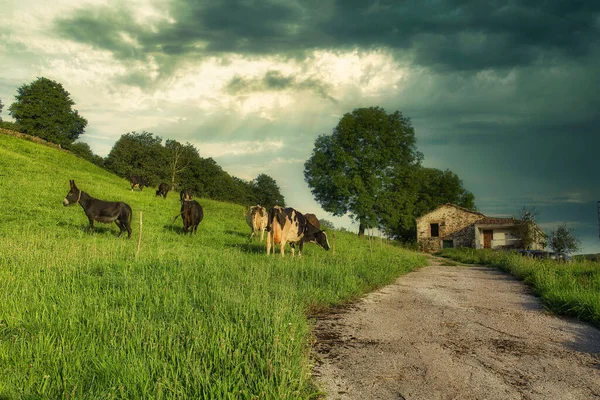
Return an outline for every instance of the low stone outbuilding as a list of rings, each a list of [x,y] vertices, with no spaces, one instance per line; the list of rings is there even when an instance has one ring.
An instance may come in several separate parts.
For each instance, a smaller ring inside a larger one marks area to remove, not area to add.
[[[492,248],[517,249],[522,247],[522,240],[514,234],[515,225],[518,221],[513,218],[506,218],[488,217],[481,213],[448,203],[441,206],[430,212],[416,219],[417,231],[417,241],[421,250],[428,252],[436,252],[443,248],[466,247],[478,249],[485,248]],[[534,244],[532,249],[544,249],[543,239]],[[536,227],[541,239],[545,236],[541,230]]]

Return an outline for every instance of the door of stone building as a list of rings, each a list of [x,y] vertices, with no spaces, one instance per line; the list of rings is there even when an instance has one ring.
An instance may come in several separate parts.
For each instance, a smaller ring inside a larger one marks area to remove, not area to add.
[[[484,244],[484,248],[491,248],[491,243],[493,239],[493,230],[484,230],[483,233]]]

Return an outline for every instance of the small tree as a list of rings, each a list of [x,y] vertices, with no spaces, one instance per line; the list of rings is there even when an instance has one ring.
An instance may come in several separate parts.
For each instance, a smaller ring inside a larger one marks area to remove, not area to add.
[[[320,219],[320,223],[321,229],[335,229],[334,223],[326,219]]]
[[[185,170],[192,162],[192,161],[200,158],[197,149],[189,143],[183,145],[175,140],[167,140],[165,145],[171,181],[171,188],[174,188],[176,175]]]
[[[15,119],[22,132],[33,135],[54,143],[65,145],[71,144],[83,133],[88,121],[80,116],[77,111],[72,109],[74,102],[70,97],[70,95],[61,84],[46,78],[42,77],[28,85],[24,85],[18,88],[18,93],[15,97],[15,101],[9,108],[10,115]]]
[[[545,247],[545,237],[537,225],[538,212],[536,211],[534,207],[528,207],[524,206],[519,217],[515,219],[515,226],[513,229],[513,233],[521,239],[524,249],[529,250],[533,247],[534,244],[539,244]]]
[[[580,243],[579,239],[575,238],[573,234],[573,228],[567,228],[566,223],[562,223],[564,224],[559,225],[557,229],[551,232],[549,239],[549,246],[555,253],[560,254],[569,254],[573,252],[578,251],[580,247]]]
[[[0,114],[2,111],[4,106],[1,100],[0,101]],[[0,115],[0,122],[2,122],[2,118]]]

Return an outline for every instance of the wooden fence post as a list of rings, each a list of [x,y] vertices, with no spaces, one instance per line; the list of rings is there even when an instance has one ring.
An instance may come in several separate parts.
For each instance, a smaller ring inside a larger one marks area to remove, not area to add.
[[[335,255],[335,240],[336,236],[334,231],[332,234],[332,254]]]

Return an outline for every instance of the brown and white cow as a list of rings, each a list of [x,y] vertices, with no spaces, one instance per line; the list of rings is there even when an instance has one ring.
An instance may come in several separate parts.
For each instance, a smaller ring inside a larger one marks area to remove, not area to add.
[[[292,208],[284,208],[276,206],[270,210],[268,220],[267,230],[268,232],[266,244],[267,250],[267,255],[270,255],[271,246],[273,246],[273,253],[275,253],[274,244],[279,244],[282,257],[284,256],[284,252],[285,244],[289,242],[292,249],[292,256],[294,256],[296,243],[299,248],[299,255],[303,254],[302,253],[304,242],[313,241],[318,244],[326,250],[329,250],[329,245],[326,233],[318,229],[308,222],[303,214]]]
[[[252,230],[250,238],[251,240],[255,234],[258,236],[258,231],[260,231],[260,241],[263,242],[264,232],[267,226],[268,220],[268,214],[266,208],[259,205],[257,205],[249,208],[246,215],[246,219],[247,223]]]
[[[318,219],[315,214],[308,213],[304,214],[304,215],[308,222],[318,229],[320,229],[320,223]]]

